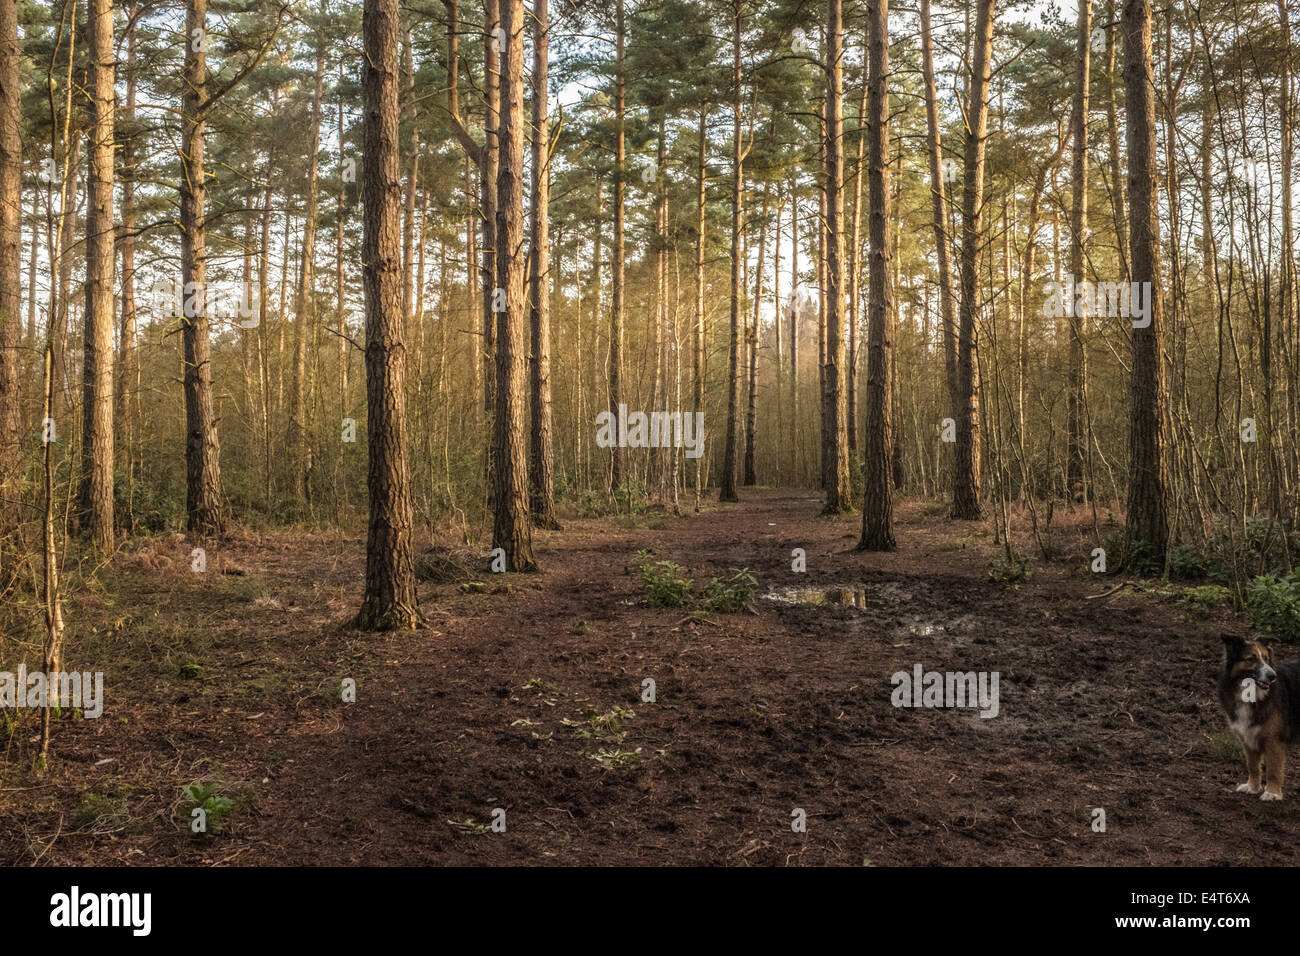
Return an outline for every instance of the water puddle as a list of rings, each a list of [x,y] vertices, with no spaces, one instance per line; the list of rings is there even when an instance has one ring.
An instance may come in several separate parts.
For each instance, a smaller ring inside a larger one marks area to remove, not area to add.
[[[868,588],[864,585],[849,585],[828,587],[796,587],[790,586],[773,589],[763,596],[765,600],[788,605],[836,606],[854,607],[865,610],[868,605]]]
[[[906,630],[907,636],[920,637],[926,637],[933,636],[937,633],[947,629],[942,626],[937,626],[930,624],[915,623],[907,626]]]
[[[952,628],[949,623],[918,617],[907,608],[913,596],[895,583],[872,584],[853,583],[828,586],[788,586],[773,588],[763,595],[763,600],[785,606],[842,607],[864,612],[887,623],[889,632],[895,639],[930,638],[951,634]]]

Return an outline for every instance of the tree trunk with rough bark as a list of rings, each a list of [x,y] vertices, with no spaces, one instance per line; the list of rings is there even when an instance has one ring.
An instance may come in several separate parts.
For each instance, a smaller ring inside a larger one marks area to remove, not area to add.
[[[549,63],[547,0],[533,0],[532,134],[531,157],[532,171],[530,247],[531,260],[529,301],[531,337],[531,403],[530,484],[533,521],[537,527],[551,529],[559,528],[553,505],[554,477],[550,337],[550,288],[549,235],[550,168],[547,87]]]
[[[977,318],[982,308],[980,278],[984,229],[984,176],[994,11],[994,0],[980,0],[977,11],[967,110],[963,195],[961,261],[961,293],[957,349],[957,398],[953,517],[973,521],[981,516],[980,485],[981,472],[978,343]]]
[[[9,497],[9,485],[16,480],[21,456],[20,421],[20,365],[22,268],[21,257],[21,179],[22,175],[20,46],[18,36],[17,0],[0,0],[0,499]],[[15,509],[4,508],[5,519],[0,520],[0,533],[16,524]]]
[[[365,295],[369,518],[366,556],[365,593],[355,626],[362,630],[413,629],[420,621],[413,563],[413,535],[408,452],[405,376],[406,356],[402,325],[400,224],[401,184],[398,139],[400,132],[398,73],[398,0],[364,0],[363,19],[364,174],[363,179],[363,274]]]
[[[100,551],[110,553],[114,544],[114,292],[113,288],[115,223],[113,214],[114,84],[113,14],[111,0],[91,0],[87,18],[88,93],[90,122],[88,130],[89,164],[87,215],[83,380],[83,432],[82,470],[79,493],[79,524]]]
[[[1083,281],[1087,249],[1086,235],[1088,227],[1088,122],[1091,44],[1091,0],[1080,0],[1077,21],[1075,86],[1073,108],[1073,155],[1070,257],[1070,274],[1076,282]],[[1086,388],[1086,357],[1084,339],[1088,315],[1078,315],[1079,309],[1071,306],[1068,317],[1069,343],[1067,417],[1067,484],[1072,501],[1081,502],[1089,495],[1085,483],[1085,460],[1087,449],[1085,418]]]
[[[497,312],[496,359],[497,386],[492,447],[494,491],[493,549],[504,549],[507,571],[536,571],[532,548],[528,479],[527,375],[526,358],[528,341],[523,259],[523,198],[525,126],[523,107],[524,92],[523,37],[525,22],[523,0],[502,0],[500,9],[503,38],[500,87],[499,146],[496,210],[496,273],[505,307]]]
[[[202,534],[217,534],[225,526],[225,505],[221,483],[220,454],[213,403],[209,327],[204,302],[206,294],[205,159],[204,155],[206,114],[210,106],[206,86],[206,0],[190,0],[187,8],[182,117],[180,208],[182,276],[185,306],[182,321],[182,337],[186,422],[187,528]]]
[[[869,242],[867,407],[864,446],[864,482],[863,527],[859,550],[888,551],[896,547],[892,524],[893,477],[890,459],[894,452],[892,378],[891,373],[893,340],[893,278],[890,266],[891,250],[888,235],[891,212],[889,137],[889,75],[888,0],[868,0],[868,85]]]
[[[743,207],[742,99],[742,63],[741,54],[742,8],[739,0],[733,0],[733,57],[732,72],[733,94],[733,164],[731,251],[731,272],[729,320],[730,337],[729,349],[727,421],[719,500],[725,502],[738,502],[736,481],[739,414],[741,297],[742,293],[742,266],[740,249]]]
[[[826,61],[828,71],[825,138],[826,172],[826,301],[825,416],[823,457],[827,463],[824,514],[834,514],[852,510],[847,441],[845,396],[843,384],[845,360],[844,332],[845,280],[843,166],[843,55],[844,49],[842,0],[828,0]]]
[[[1160,262],[1155,112],[1151,39],[1152,33],[1150,0],[1124,0],[1122,23],[1125,61],[1126,131],[1128,162],[1129,240],[1131,279],[1137,283],[1149,283],[1150,321],[1145,327],[1133,327],[1130,396],[1130,454],[1126,536],[1126,561],[1138,555],[1155,564],[1163,564],[1169,537],[1168,512],[1169,508],[1165,424],[1165,373],[1162,353],[1163,307]]]

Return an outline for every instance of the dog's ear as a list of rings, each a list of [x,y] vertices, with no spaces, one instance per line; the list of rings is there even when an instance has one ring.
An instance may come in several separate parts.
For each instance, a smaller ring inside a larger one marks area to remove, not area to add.
[[[1245,647],[1245,639],[1240,635],[1227,632],[1222,632],[1220,636],[1222,640],[1229,660],[1234,660],[1239,658],[1243,654]]]

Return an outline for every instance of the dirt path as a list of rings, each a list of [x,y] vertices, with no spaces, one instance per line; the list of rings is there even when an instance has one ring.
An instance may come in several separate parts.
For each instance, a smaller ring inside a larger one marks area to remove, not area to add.
[[[1211,622],[1187,622],[1169,605],[1127,591],[1105,600],[1085,599],[1108,588],[1073,566],[1040,567],[1018,591],[988,581],[988,534],[905,503],[898,514],[898,553],[855,553],[858,517],[816,518],[818,500],[806,492],[760,491],[696,517],[650,519],[651,528],[597,519],[565,521],[565,531],[539,536],[540,576],[482,576],[488,593],[461,594],[454,583],[420,588],[430,626],[419,632],[371,637],[349,631],[364,556],[356,538],[271,536],[222,544],[215,574],[151,573],[149,559],[121,579],[123,593],[81,603],[72,619],[107,622],[69,660],[88,668],[112,642],[121,662],[105,667],[110,698],[104,720],[59,723],[54,771],[39,779],[11,756],[0,794],[0,862],[311,864],[384,863],[783,864],[1274,864],[1294,862],[1300,783],[1293,775],[1286,802],[1270,804],[1232,792],[1244,769],[1226,741],[1212,686],[1220,648]],[[778,587],[861,585],[866,607],[792,606],[760,599],[757,614],[711,615],[705,624],[676,609],[645,609],[639,579],[624,572],[640,547],[687,567],[698,584],[739,566],[757,574],[760,595]],[[999,715],[984,720],[973,710],[893,707],[891,674],[923,670],[999,673]],[[238,801],[225,835],[188,838],[179,787],[196,779],[217,779]],[[339,703],[336,688],[349,675],[359,684],[356,704]],[[807,573],[791,573],[791,549],[806,549]],[[86,812],[87,792],[120,812]],[[490,831],[496,807],[506,809],[506,833]],[[794,809],[806,811],[807,833],[791,832]],[[1090,827],[1096,807],[1105,809],[1106,833]],[[655,703],[640,700],[645,678],[655,681]]]

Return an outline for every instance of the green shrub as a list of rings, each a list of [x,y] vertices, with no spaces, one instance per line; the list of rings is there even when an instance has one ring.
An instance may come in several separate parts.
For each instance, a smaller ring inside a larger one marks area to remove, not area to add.
[[[206,830],[218,834],[224,831],[224,819],[233,807],[233,801],[217,793],[215,784],[210,783],[202,784],[194,783],[183,788],[182,793],[189,805],[186,808],[188,817],[193,818],[193,809],[201,809],[205,816]]]
[[[119,791],[115,796],[103,795],[93,792],[86,792],[81,795],[80,801],[73,813],[72,820],[74,827],[78,829],[112,830],[120,828],[128,821],[127,804],[128,788],[119,787]]]
[[[1125,554],[1125,561],[1128,572],[1137,576],[1146,577],[1163,574],[1164,569],[1163,563],[1156,554],[1154,549],[1148,542],[1138,541],[1131,544]]]
[[[1170,553],[1170,578],[1177,580],[1199,580],[1206,577],[1209,565],[1206,557],[1193,548],[1189,547],[1174,547]]]
[[[701,609],[719,613],[737,613],[747,610],[753,610],[752,601],[757,582],[753,574],[746,568],[741,568],[728,578],[713,578],[706,587],[700,602]]]
[[[990,580],[1013,589],[1018,589],[1021,583],[1029,577],[1028,561],[1013,553],[1009,556],[1004,555],[995,560],[990,562],[988,574]]]
[[[626,514],[637,514],[644,510],[649,502],[644,486],[634,481],[624,481],[614,490],[612,495],[615,511]]]
[[[650,561],[648,552],[640,551],[638,555],[638,570],[647,594],[646,603],[652,607],[684,607],[688,601],[693,584],[692,580],[682,576],[685,569],[679,565],[669,561]]]
[[[1256,559],[1263,558],[1280,562],[1282,557],[1282,553],[1288,544],[1287,534],[1283,524],[1268,515],[1260,514],[1252,514],[1245,519],[1242,544],[1248,554]]]
[[[1246,602],[1252,626],[1289,642],[1300,639],[1300,572],[1294,572],[1286,577],[1271,573],[1256,577],[1246,586]]]
[[[1226,587],[1212,584],[1188,588],[1177,600],[1180,605],[1205,613],[1218,607],[1226,606],[1231,600],[1232,594]]]

